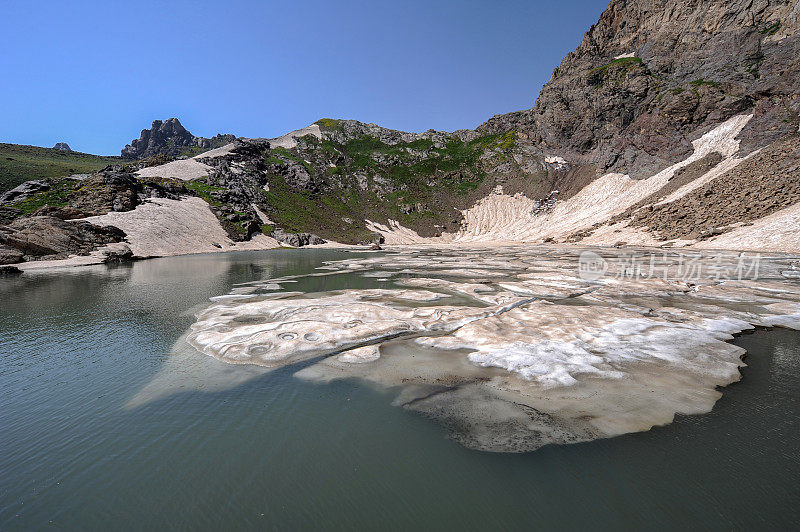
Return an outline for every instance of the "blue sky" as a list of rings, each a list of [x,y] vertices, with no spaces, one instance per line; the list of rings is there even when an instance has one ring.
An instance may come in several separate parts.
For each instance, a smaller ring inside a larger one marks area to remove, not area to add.
[[[532,107],[536,96],[564,55],[576,47],[607,5],[607,0],[513,1],[315,1],[289,2],[225,1],[46,2],[0,1],[0,141],[48,146],[66,140],[74,150],[102,154],[115,154],[153,120],[177,116],[194,135],[211,136],[219,132],[251,137],[272,137],[306,125],[322,117],[350,118],[408,131],[471,129],[495,114]]]

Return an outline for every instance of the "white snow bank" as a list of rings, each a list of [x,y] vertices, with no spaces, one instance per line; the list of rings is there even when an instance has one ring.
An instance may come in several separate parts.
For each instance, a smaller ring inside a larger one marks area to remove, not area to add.
[[[737,228],[714,238],[696,244],[697,248],[720,249],[754,249],[772,252],[797,253],[800,249],[800,203],[789,207],[757,220],[750,225]]]
[[[172,161],[163,165],[144,168],[135,173],[140,177],[151,177],[174,178],[185,180],[192,180],[206,177],[210,174],[211,167],[192,158],[190,159]]]
[[[317,124],[312,124],[312,125],[293,131],[276,138],[268,139],[269,143],[272,148],[281,147],[288,149],[294,148],[297,144],[296,138],[302,137],[310,134],[320,139],[322,138],[321,130]]]
[[[199,159],[220,157],[228,154],[235,147],[235,143],[230,143],[221,147],[210,150],[188,159],[178,160],[172,161],[163,165],[155,166],[141,169],[136,173],[140,177],[152,177],[175,178],[186,180],[192,180],[207,177],[211,169],[211,167],[199,161]]]

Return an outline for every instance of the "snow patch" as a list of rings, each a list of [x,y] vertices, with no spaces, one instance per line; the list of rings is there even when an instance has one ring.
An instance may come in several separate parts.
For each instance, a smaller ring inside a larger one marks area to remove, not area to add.
[[[297,144],[297,138],[305,136],[310,134],[319,139],[323,138],[321,131],[317,124],[312,124],[312,125],[296,130],[275,138],[267,139],[269,141],[271,148],[280,147],[288,149],[294,148]]]
[[[259,234],[248,242],[235,243],[230,239],[205,201],[196,197],[187,197],[180,200],[161,198],[152,199],[138,206],[133,211],[113,212],[104,215],[85,218],[89,222],[102,226],[115,226],[126,232],[128,244],[136,257],[148,257],[252,249],[270,249],[279,245],[276,240]]]

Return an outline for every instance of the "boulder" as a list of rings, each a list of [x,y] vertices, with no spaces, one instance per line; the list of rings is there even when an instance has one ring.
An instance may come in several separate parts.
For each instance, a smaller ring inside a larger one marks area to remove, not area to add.
[[[105,244],[122,241],[125,237],[125,232],[113,226],[101,227],[85,221],[68,221],[52,216],[33,216],[33,217],[17,219],[9,225],[0,227],[0,245],[16,250],[16,254],[8,251],[6,257],[15,257],[21,252],[24,259],[53,258],[64,258],[72,254],[85,255]]]
[[[300,247],[308,245],[317,245],[326,243],[326,241],[315,234],[307,233],[285,233],[282,229],[278,229],[273,232],[271,236],[280,242],[296,247]]]
[[[38,192],[46,191],[50,189],[50,184],[43,180],[31,180],[33,181],[28,181],[0,195],[0,204],[3,204],[15,202],[23,200]]]
[[[53,149],[61,150],[64,151],[72,151],[68,144],[64,142],[57,142],[53,147]]]
[[[132,250],[125,244],[121,244],[117,249],[113,249],[106,252],[104,256],[103,263],[116,263],[127,262],[135,259]]]
[[[9,276],[19,275],[24,272],[16,266],[6,265],[8,266],[0,266],[0,277]]]

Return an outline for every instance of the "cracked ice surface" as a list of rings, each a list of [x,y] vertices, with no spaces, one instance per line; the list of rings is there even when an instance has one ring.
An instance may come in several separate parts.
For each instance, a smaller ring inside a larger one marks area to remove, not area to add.
[[[311,293],[297,292],[300,276],[249,284],[213,301],[199,314],[186,339],[198,350],[229,363],[277,367],[302,362],[295,376],[321,382],[342,378],[358,378],[399,392],[395,403],[444,424],[456,441],[473,448],[496,451],[529,451],[549,443],[568,443],[644,430],[670,422],[676,413],[690,414],[708,412],[722,393],[715,388],[739,380],[744,350],[729,343],[733,335],[757,326],[780,326],[800,329],[800,288],[793,259],[779,255],[759,257],[758,279],[737,280],[743,257],[737,253],[704,251],[685,253],[639,250],[593,250],[606,258],[607,272],[597,279],[583,279],[578,271],[579,248],[447,248],[434,250],[427,247],[328,263],[309,277],[344,276],[385,279],[384,289],[344,289]],[[630,268],[635,259],[651,270]]]

